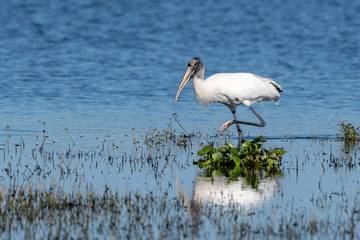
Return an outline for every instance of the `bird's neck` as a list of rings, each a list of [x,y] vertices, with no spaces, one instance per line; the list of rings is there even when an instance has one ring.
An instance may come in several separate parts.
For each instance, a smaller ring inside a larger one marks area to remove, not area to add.
[[[194,87],[196,83],[200,83],[204,81],[204,76],[205,68],[203,67],[199,69],[195,74],[193,78],[193,79]]]
[[[202,68],[197,71],[193,78],[193,86],[195,91],[200,88],[201,88],[201,87],[204,82],[204,74],[205,70],[203,66]]]
[[[194,94],[196,98],[196,100],[201,104],[209,105],[207,104],[209,104],[204,93],[206,92],[205,88],[205,84],[206,82],[204,79],[204,74],[205,70],[206,69],[202,68],[194,75],[193,80],[193,82]]]
[[[194,77],[195,78],[199,79],[204,80],[204,76],[205,68],[203,67],[201,67],[196,73]]]

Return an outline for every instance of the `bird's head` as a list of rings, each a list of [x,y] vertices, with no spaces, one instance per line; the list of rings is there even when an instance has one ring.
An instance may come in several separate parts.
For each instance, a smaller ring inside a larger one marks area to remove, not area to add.
[[[204,69],[203,64],[200,58],[198,57],[194,57],[196,58],[191,59],[189,63],[188,62],[188,67],[181,82],[176,94],[175,101],[176,103],[180,93],[185,86],[190,80],[192,78],[199,72]]]

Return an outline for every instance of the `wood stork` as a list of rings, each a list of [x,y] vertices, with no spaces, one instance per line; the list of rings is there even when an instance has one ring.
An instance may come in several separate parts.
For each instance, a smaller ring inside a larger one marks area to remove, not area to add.
[[[193,78],[193,86],[196,99],[201,105],[208,105],[215,102],[221,103],[228,106],[233,115],[234,120],[230,120],[222,125],[218,132],[219,136],[232,125],[235,123],[237,127],[239,138],[239,148],[241,144],[242,132],[239,124],[251,125],[259,127],[263,127],[267,124],[254,109],[251,105],[256,102],[271,101],[278,102],[282,90],[281,86],[271,79],[261,77],[251,73],[219,73],[211,76],[204,80],[204,76],[205,68],[200,58],[194,57],[188,64],[187,70],[176,93],[175,102],[177,102],[180,93],[187,83]],[[237,121],[236,110],[236,106],[242,104],[247,106],[255,115],[260,121],[260,123],[256,123],[241,121]]]

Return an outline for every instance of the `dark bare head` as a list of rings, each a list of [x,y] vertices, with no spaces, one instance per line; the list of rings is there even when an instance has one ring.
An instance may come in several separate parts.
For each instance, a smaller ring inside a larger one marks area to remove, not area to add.
[[[203,64],[200,58],[198,57],[196,57],[191,60],[190,61],[188,64],[188,69],[189,67],[192,71],[194,76],[196,73],[196,72],[200,70],[203,66]]]
[[[195,57],[188,63],[188,67],[186,72],[178,89],[176,94],[175,101],[176,103],[180,93],[185,86],[195,75],[199,73],[203,76],[204,68],[203,64],[200,58],[199,57]]]

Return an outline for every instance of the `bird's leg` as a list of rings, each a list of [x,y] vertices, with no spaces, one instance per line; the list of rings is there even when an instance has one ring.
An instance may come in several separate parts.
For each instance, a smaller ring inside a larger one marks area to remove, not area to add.
[[[242,124],[255,126],[260,127],[265,127],[266,125],[266,123],[256,111],[250,106],[250,109],[260,121],[262,123],[255,123],[247,122],[243,121],[231,120],[223,124],[221,128],[219,129],[218,134],[220,135],[226,130],[233,124]]]
[[[238,133],[238,148],[240,149],[242,138],[242,131],[239,124],[237,122],[236,125]],[[237,121],[236,111],[235,110],[231,110],[234,118],[234,121]]]
[[[234,119],[235,120],[231,120],[223,124],[219,130],[218,133],[220,135],[233,124],[233,121],[237,122],[236,109],[237,108],[230,106],[228,106],[233,115]],[[242,138],[242,131],[239,124],[237,123],[235,123],[237,128],[238,134],[238,146],[240,149]]]

